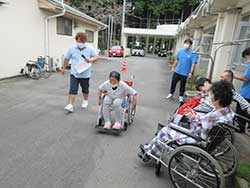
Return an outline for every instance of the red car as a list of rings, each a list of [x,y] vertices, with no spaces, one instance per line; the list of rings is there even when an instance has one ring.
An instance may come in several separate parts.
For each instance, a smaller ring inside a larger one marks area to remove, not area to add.
[[[123,57],[124,52],[124,48],[121,46],[112,46],[109,50],[109,57]]]

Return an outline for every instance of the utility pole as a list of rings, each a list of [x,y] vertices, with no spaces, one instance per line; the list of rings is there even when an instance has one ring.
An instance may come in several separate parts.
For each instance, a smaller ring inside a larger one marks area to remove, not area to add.
[[[111,15],[109,13],[108,22],[108,30],[107,43],[107,53],[109,51],[110,45],[110,19]]]
[[[121,33],[121,47],[123,45],[123,41],[124,39],[123,35],[125,23],[125,19],[126,5],[126,0],[123,0],[123,7],[122,18]],[[126,48],[126,46],[123,47]]]
[[[111,20],[111,24],[110,28],[111,26],[110,31],[110,48],[112,46],[113,34],[113,18],[114,18],[112,15]]]

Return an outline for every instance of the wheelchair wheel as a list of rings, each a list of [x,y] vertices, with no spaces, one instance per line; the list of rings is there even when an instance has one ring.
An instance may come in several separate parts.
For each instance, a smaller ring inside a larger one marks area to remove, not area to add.
[[[225,177],[230,176],[236,171],[238,163],[239,158],[237,150],[235,148],[229,140],[225,139],[222,143],[218,144],[215,149],[211,152],[211,154],[220,165],[222,168]]]
[[[195,146],[180,146],[175,150],[171,156],[169,163],[169,172],[170,178],[173,184],[177,188],[187,187],[190,188],[224,188],[224,176],[221,167],[215,159],[209,154],[206,151]]]
[[[46,64],[45,62],[44,67],[42,71],[42,75],[40,75],[44,78],[49,78],[52,73],[52,68],[51,67],[47,62]]]
[[[36,65],[32,65],[30,69],[29,76],[33,79],[38,80],[41,76],[41,69]]]
[[[161,175],[160,174],[161,165],[162,165],[160,161],[156,161],[155,166],[155,175],[157,176]]]

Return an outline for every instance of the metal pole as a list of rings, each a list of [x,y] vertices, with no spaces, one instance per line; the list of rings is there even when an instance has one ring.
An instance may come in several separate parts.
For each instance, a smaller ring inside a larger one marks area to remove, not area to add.
[[[108,30],[107,43],[107,51],[109,51],[110,45],[109,46],[110,40],[110,16],[109,14],[108,23]]]
[[[123,44],[123,39],[124,41],[123,35],[125,23],[125,19],[126,5],[126,0],[123,0],[123,7],[122,18],[121,33],[121,47]],[[126,48],[126,46],[123,47]]]
[[[110,46],[112,46],[113,32],[113,15],[111,18],[111,26],[110,31],[111,29],[110,34]]]

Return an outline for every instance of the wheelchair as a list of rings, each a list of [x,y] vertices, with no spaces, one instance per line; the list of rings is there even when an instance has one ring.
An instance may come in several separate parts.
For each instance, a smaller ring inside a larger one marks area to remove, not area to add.
[[[174,140],[169,140],[165,143],[158,140],[157,143],[161,145],[162,147],[160,156],[154,155],[147,151],[143,154],[149,156],[156,161],[155,168],[155,174],[159,176],[161,167],[163,166],[167,167],[172,184],[177,188],[187,187],[190,188],[224,188],[225,184],[225,178],[231,176],[236,170],[238,162],[238,153],[232,143],[225,138],[226,132],[226,128],[234,129],[234,126],[223,123],[217,123],[209,132],[207,139],[203,139],[186,131],[178,125],[170,123],[170,128],[185,135],[190,138],[196,140],[196,144],[179,144]],[[166,125],[159,124],[157,129],[160,129]]]
[[[123,111],[123,116],[121,126],[122,124],[122,128],[118,130],[114,129],[104,129],[104,126],[105,122],[103,116],[103,101],[106,95],[104,94],[102,97],[101,104],[99,107],[98,111],[98,115],[97,120],[95,127],[97,131],[101,132],[117,134],[119,135],[123,132],[127,130],[128,126],[129,126],[133,123],[135,116],[136,109],[133,110],[133,98],[131,95],[127,94],[126,95],[123,99],[122,105]],[[128,86],[133,87],[134,83],[135,82],[129,81],[124,81]],[[112,112],[113,111],[112,104],[110,107],[110,111]]]

